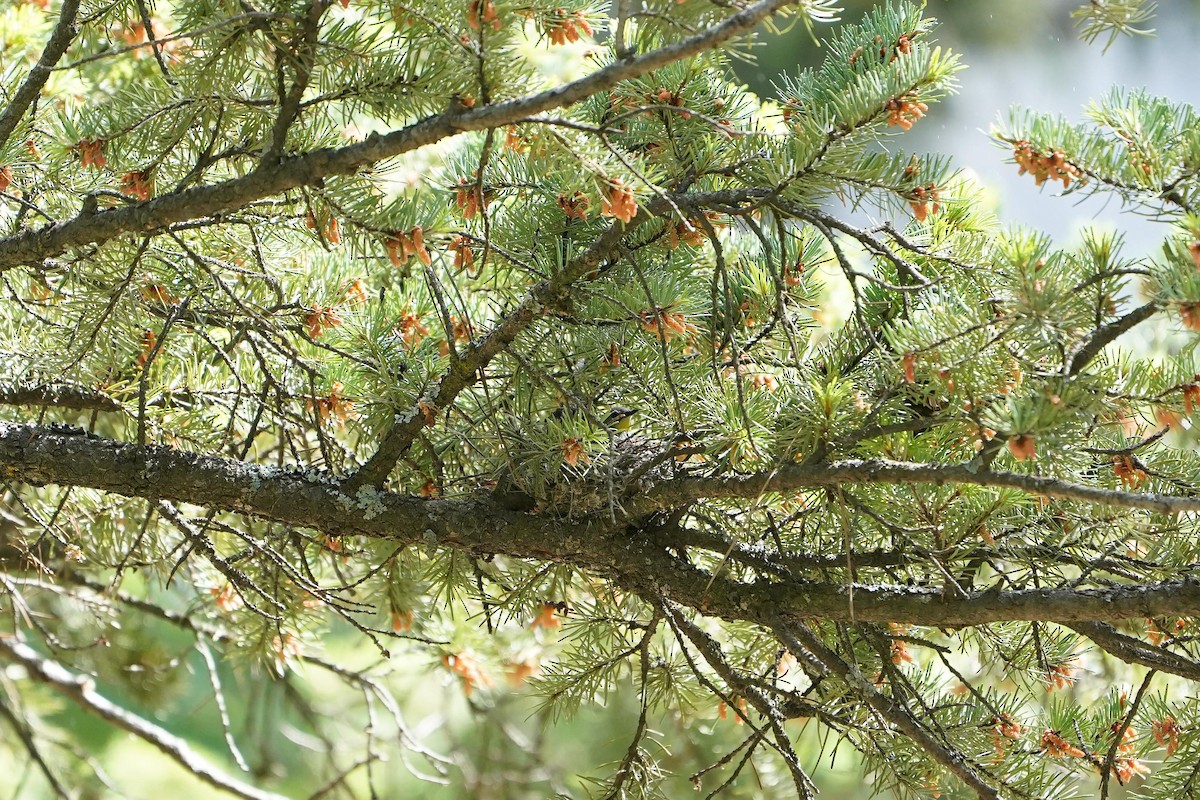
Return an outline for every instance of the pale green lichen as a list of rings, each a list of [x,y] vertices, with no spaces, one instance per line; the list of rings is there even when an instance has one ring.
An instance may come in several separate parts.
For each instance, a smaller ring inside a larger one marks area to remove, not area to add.
[[[377,489],[368,485],[363,485],[356,491],[357,505],[363,512],[363,520],[370,520],[380,516],[386,509],[383,499],[385,495]]]

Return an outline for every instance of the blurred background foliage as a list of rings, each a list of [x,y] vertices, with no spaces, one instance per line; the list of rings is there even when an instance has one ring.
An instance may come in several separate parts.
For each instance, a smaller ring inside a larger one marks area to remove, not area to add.
[[[969,68],[956,75],[961,91],[942,100],[904,139],[904,148],[950,155],[957,166],[972,171],[989,191],[1002,221],[1034,227],[1052,235],[1060,247],[1077,243],[1079,228],[1086,224],[1124,232],[1130,256],[1144,255],[1161,244],[1163,227],[1125,213],[1112,198],[1058,200],[1051,185],[1038,190],[1012,166],[1008,149],[998,147],[988,136],[989,129],[1015,105],[1081,120],[1083,108],[1115,86],[1140,87],[1174,101],[1200,105],[1200,83],[1195,79],[1196,43],[1200,41],[1200,0],[1176,0],[1159,4],[1153,21],[1154,37],[1120,36],[1106,50],[1104,38],[1092,44],[1082,41],[1071,15],[1080,3],[1071,0],[927,0],[927,14],[941,21],[935,35],[939,44],[961,54]],[[824,54],[801,25],[777,36],[762,30],[755,63],[743,63],[737,68],[742,79],[763,96],[774,96],[775,77],[819,64]],[[845,0],[843,19],[853,22],[875,4],[869,0]],[[816,28],[818,40],[834,29]]]
[[[1069,16],[1078,0],[930,0],[927,12],[941,20],[938,42],[962,54],[970,68],[960,75],[961,92],[939,104],[905,141],[906,149],[943,153],[980,178],[1003,220],[1043,229],[1068,246],[1085,223],[1123,231],[1132,255],[1142,255],[1161,241],[1161,227],[1122,212],[1109,200],[1056,200],[1051,186],[1036,189],[986,133],[1015,104],[1079,119],[1081,108],[1114,85],[1141,86],[1172,99],[1200,105],[1200,82],[1196,81],[1194,47],[1200,40],[1200,0],[1161,3],[1154,23],[1157,39],[1120,37],[1109,49],[1081,42]],[[399,652],[389,661],[390,685],[414,736],[456,763],[439,784],[429,766],[395,751],[371,768],[387,796],[414,800],[470,797],[485,800],[546,798],[589,781],[581,767],[620,761],[638,716],[637,698],[629,679],[604,698],[605,710],[587,709],[550,727],[543,711],[514,681],[495,675],[495,689],[465,694],[458,678],[428,657]],[[235,774],[238,770],[225,740],[207,666],[192,647],[192,637],[174,627],[136,619],[109,639],[102,677],[107,695],[174,732],[184,732],[210,757]],[[271,734],[244,738],[261,742],[259,751],[243,753],[252,775],[287,776],[282,791],[298,797],[319,791],[305,767],[311,743],[294,723],[301,707],[336,718],[359,733],[373,723],[366,706],[343,707],[342,681],[310,664],[284,677],[264,671],[234,694],[251,700],[228,711],[235,733]],[[85,760],[109,774],[130,798],[208,798],[214,792],[141,742],[53,699],[48,690],[30,687],[47,721],[74,732],[86,751],[76,753],[80,777],[89,773]],[[686,773],[689,764],[712,763],[729,753],[745,736],[745,729],[715,707],[699,710],[700,725],[665,716],[651,723],[664,765]],[[872,786],[862,784],[853,753],[794,720],[799,752],[825,797],[852,800],[872,797]],[[739,65],[739,76],[763,96],[773,96],[776,76],[818,64],[824,53],[802,26],[780,33],[764,32],[754,62]],[[353,669],[379,666],[379,657],[358,633],[347,628],[328,637],[328,657]],[[49,795],[35,768],[0,769],[0,798],[28,800]],[[557,631],[507,631],[549,655],[562,646]],[[7,720],[0,720],[0,764],[17,763],[20,747]],[[694,796],[693,786],[682,777],[662,786],[666,797]],[[844,18],[853,21],[874,4],[868,0],[846,0]],[[113,797],[114,793],[90,778],[79,797]],[[227,686],[238,680],[225,664],[216,664],[216,675]],[[369,797],[364,771],[351,781],[357,796]],[[0,692],[15,692],[14,675],[0,674]],[[751,787],[723,795],[730,798],[759,796]],[[346,751],[341,757],[346,769],[361,755]],[[1113,800],[1129,796],[1124,787],[1112,787]],[[1072,697],[1082,705],[1100,698]],[[818,39],[833,29],[816,29]]]

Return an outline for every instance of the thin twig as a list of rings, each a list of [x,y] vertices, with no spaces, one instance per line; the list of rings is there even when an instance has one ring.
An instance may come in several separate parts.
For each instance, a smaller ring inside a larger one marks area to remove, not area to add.
[[[169,757],[197,778],[220,790],[248,800],[287,800],[284,796],[259,789],[221,772],[192,750],[184,740],[142,717],[136,715],[97,692],[92,678],[73,673],[58,662],[45,657],[29,646],[12,638],[0,637],[0,655],[11,663],[22,665],[31,678],[50,687],[82,708],[138,737]]]

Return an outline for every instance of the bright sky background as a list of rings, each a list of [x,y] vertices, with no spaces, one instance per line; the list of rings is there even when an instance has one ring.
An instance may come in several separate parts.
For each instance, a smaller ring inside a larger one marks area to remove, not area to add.
[[[1117,200],[1103,197],[1080,203],[1079,197],[1057,198],[1057,183],[1038,189],[1029,175],[1018,176],[1010,151],[993,143],[987,131],[1016,104],[1082,121],[1084,107],[1116,86],[1147,88],[1151,93],[1200,106],[1200,2],[1173,0],[1159,4],[1153,37],[1119,37],[1106,52],[1103,39],[1090,45],[1082,42],[1070,16],[1081,0],[928,0],[927,13],[944,22],[934,33],[938,43],[960,54],[969,68],[959,73],[961,92],[932,106],[928,116],[894,144],[908,152],[936,152],[951,156],[958,167],[970,169],[993,194],[1001,220],[1030,226],[1051,234],[1058,245],[1070,247],[1081,224],[1101,224],[1124,231],[1130,257],[1157,251],[1166,228],[1123,212]],[[779,68],[794,72],[796,59],[819,57],[802,30],[783,37],[764,36],[768,46],[759,52],[759,66],[741,66],[739,72],[764,92]],[[830,209],[845,216],[844,209]]]

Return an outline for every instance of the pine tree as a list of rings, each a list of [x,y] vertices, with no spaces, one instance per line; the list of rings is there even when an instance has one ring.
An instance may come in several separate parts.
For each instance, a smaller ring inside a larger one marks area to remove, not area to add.
[[[212,787],[243,798],[395,796],[408,769],[433,797],[676,797],[694,787],[709,796],[814,796],[813,774],[834,749],[896,797],[1107,798],[1122,783],[1156,799],[1200,795],[1195,617],[1200,614],[1200,502],[1191,421],[1200,408],[1200,118],[1190,105],[1117,89],[1077,122],[1018,110],[993,133],[1031,185],[1112,196],[1163,223],[1162,251],[1144,259],[1123,254],[1120,234],[1089,232],[1073,250],[993,219],[975,186],[942,157],[903,151],[904,135],[954,88],[960,57],[936,45],[935,21],[913,2],[880,3],[858,24],[842,24],[831,1],[278,0],[274,3],[30,0],[4,9],[0,171],[0,376],[0,662],[0,747],[44,796],[126,796],[140,780],[105,754],[114,729],[130,733]],[[763,24],[829,29],[822,67],[781,78],[779,103],[753,96],[730,71]],[[1153,3],[1088,2],[1077,13],[1087,39],[1143,30]],[[865,206],[892,221],[862,228],[830,209]],[[1149,353],[1130,332],[1157,323],[1170,345]],[[616,750],[579,716],[622,724]],[[569,762],[547,756],[562,736],[576,741]],[[458,739],[447,721],[465,717],[480,739]]]

